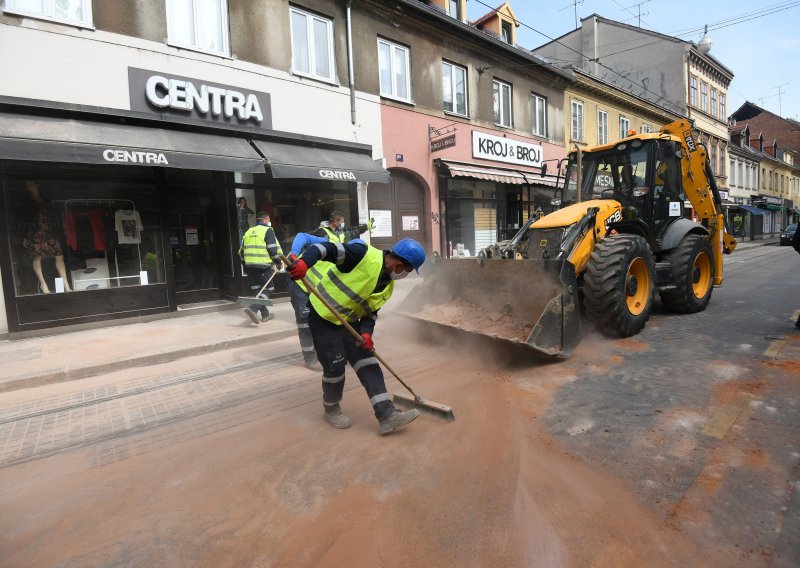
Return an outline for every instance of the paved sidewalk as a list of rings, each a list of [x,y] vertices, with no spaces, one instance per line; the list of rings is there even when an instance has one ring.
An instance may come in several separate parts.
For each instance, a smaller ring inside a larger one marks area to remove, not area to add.
[[[194,355],[277,340],[297,334],[292,307],[288,301],[279,300],[270,309],[276,316],[274,320],[256,326],[243,314],[241,306],[221,311],[92,329],[10,341],[0,341],[0,392],[89,377],[129,368],[167,362]],[[421,279],[409,278],[398,284],[392,303],[396,305],[402,298]],[[741,242],[736,250],[765,245],[778,245],[778,238]]]
[[[248,346],[284,338],[297,333],[293,310],[289,302],[279,301],[269,309],[276,315],[270,322],[255,325],[248,319],[240,308],[158,320],[10,341],[0,341],[0,392],[89,377],[123,369],[172,361],[185,357],[236,347]]]

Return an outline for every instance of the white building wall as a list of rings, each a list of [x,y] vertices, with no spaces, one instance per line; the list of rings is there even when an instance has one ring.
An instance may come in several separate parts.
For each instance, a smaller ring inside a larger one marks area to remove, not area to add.
[[[359,92],[356,97],[357,125],[351,124],[349,89],[345,86],[331,85],[294,76],[284,72],[232,59],[183,50],[141,39],[98,31],[73,29],[28,19],[23,26],[0,24],[0,72],[0,95],[129,110],[128,67],[135,67],[270,93],[273,130],[367,144],[373,146],[373,159],[383,158],[379,97]]]

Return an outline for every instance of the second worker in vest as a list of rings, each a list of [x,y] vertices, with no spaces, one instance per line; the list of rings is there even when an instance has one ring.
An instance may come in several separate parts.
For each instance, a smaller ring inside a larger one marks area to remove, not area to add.
[[[243,236],[239,254],[245,267],[250,288],[253,295],[257,294],[272,275],[274,267],[279,270],[282,266],[279,257],[283,252],[281,247],[271,226],[270,217],[268,213],[260,211],[257,216],[257,225],[248,229]],[[264,305],[254,304],[244,309],[245,313],[252,322],[257,324],[271,320],[274,316]],[[268,299],[270,293],[274,292],[274,279],[261,294],[260,297]]]
[[[344,390],[346,362],[350,363],[367,393],[378,421],[380,434],[387,434],[409,423],[420,414],[416,408],[405,412],[397,410],[390,399],[379,362],[373,353],[374,345],[372,338],[378,311],[392,295],[395,280],[402,279],[413,270],[418,270],[425,260],[425,253],[420,244],[411,239],[402,239],[389,251],[382,251],[363,242],[345,244],[328,242],[311,245],[289,269],[292,280],[299,280],[307,275],[310,283],[361,336],[361,342],[357,341],[325,305],[314,294],[309,295],[311,308],[308,321],[317,355],[323,368],[322,382],[324,417],[331,426],[342,429],[351,427],[351,420],[341,412],[340,404]]]
[[[322,221],[319,227],[312,233],[316,236],[326,238],[333,243],[338,242],[345,243],[357,238],[365,232],[373,230],[373,219],[367,223],[348,228],[346,228],[344,215],[338,211],[333,211],[330,215],[328,221]]]

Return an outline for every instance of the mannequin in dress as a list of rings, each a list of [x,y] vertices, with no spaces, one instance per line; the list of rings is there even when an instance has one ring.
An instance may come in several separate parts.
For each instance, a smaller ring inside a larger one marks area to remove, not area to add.
[[[37,222],[33,231],[23,242],[23,246],[27,249],[32,263],[33,269],[39,281],[40,290],[46,294],[51,293],[43,275],[42,266],[42,259],[54,257],[56,269],[63,281],[65,292],[71,292],[70,288],[61,247],[58,240],[54,238],[51,232],[52,228],[48,219],[46,206],[41,196],[39,186],[36,181],[30,180],[26,182],[26,188],[38,209]]]

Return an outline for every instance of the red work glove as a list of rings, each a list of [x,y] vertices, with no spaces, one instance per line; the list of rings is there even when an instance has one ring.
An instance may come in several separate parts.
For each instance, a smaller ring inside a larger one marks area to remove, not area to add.
[[[299,258],[296,254],[292,253],[291,252],[289,256],[288,254],[288,260],[290,261],[290,265],[295,263],[298,259]]]
[[[370,333],[362,333],[361,335],[362,339],[361,348],[367,351],[373,351],[374,347],[374,343]]]
[[[301,280],[307,274],[308,267],[305,261],[300,258],[289,267],[290,277],[294,280]]]

